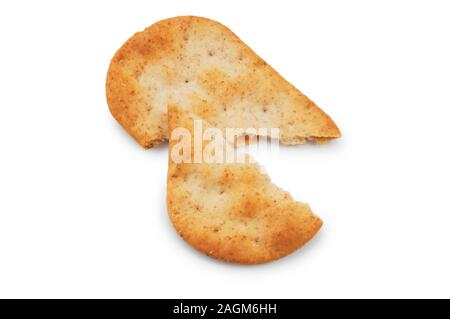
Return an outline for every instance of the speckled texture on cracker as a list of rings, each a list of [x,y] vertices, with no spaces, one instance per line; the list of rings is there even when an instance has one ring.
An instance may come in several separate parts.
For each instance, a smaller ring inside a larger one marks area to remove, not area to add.
[[[172,103],[181,103],[186,106],[186,100],[195,107],[194,112],[217,128],[236,127],[275,127],[280,128],[280,142],[287,144],[301,144],[308,140],[324,143],[341,135],[333,120],[312,101],[287,81],[255,53],[231,31],[220,23],[205,18],[190,16],[182,16],[159,21],[141,32],[136,33],[117,51],[112,60],[107,74],[106,89],[107,100],[111,113],[136,141],[144,147],[148,148],[161,143],[168,138],[167,117],[167,104]]]
[[[256,163],[237,164],[175,163],[170,156],[172,149],[180,141],[169,139],[169,164],[167,182],[167,205],[170,218],[176,230],[182,238],[195,248],[209,256],[229,262],[247,264],[255,264],[268,262],[286,256],[301,247],[313,237],[322,225],[322,221],[312,213],[308,205],[296,201],[287,193],[270,182],[270,178],[262,172]],[[169,132],[179,127],[184,127],[193,134],[193,118],[186,109],[170,104],[168,112]],[[194,143],[191,139],[192,155]],[[204,121],[203,127],[209,127]]]

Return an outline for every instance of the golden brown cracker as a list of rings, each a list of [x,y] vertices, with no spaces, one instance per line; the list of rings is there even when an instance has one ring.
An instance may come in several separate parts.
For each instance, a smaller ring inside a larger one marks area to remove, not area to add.
[[[175,228],[182,238],[195,248],[209,256],[229,262],[247,264],[255,264],[268,262],[286,256],[301,247],[313,237],[322,225],[322,221],[312,213],[308,205],[295,201],[289,194],[270,182],[270,178],[264,174],[256,163],[213,163],[179,163],[172,160],[171,153],[180,141],[170,138],[169,143],[169,164],[167,182],[167,201],[169,216]],[[193,135],[193,118],[187,110],[171,104],[168,111],[169,132],[173,132],[178,127],[186,128]],[[191,159],[193,159],[194,144],[192,135],[191,144]],[[208,127],[204,121],[204,127]]]
[[[178,103],[196,105],[196,114],[218,128],[235,127],[275,127],[280,129],[280,141],[286,144],[301,144],[308,140],[324,143],[341,135],[332,119],[313,102],[280,75],[225,26],[213,20],[191,16],[181,16],[160,21],[131,37],[117,52],[110,63],[106,84],[106,93],[108,105],[113,116],[133,137],[138,143],[147,148],[161,143],[168,138],[167,119],[167,104]]]

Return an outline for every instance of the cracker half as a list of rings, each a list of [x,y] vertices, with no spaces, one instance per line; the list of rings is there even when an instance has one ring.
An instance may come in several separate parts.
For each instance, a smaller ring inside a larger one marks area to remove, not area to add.
[[[169,142],[169,159],[167,183],[167,203],[169,215],[175,229],[185,241],[198,250],[209,256],[229,262],[245,264],[256,264],[269,262],[287,255],[300,248],[314,236],[322,225],[321,219],[313,214],[309,206],[294,200],[289,194],[270,182],[270,178],[264,174],[256,163],[233,163],[225,164],[189,163],[174,161],[171,155],[179,145],[179,139],[171,138]],[[185,128],[192,134],[191,145],[191,161],[194,161],[193,122],[195,118],[187,110],[171,104],[168,111],[169,130],[172,134],[177,128]],[[207,123],[203,122],[203,127],[208,127]]]
[[[107,76],[106,87],[107,100],[111,113],[116,119],[141,146],[148,148],[159,144],[168,138],[167,115],[167,104],[172,103],[186,105],[186,101],[195,107],[194,113],[218,128],[235,127],[276,127],[280,129],[280,141],[286,144],[300,144],[310,140],[320,143],[325,143],[340,136],[340,132],[332,119],[313,102],[280,75],[225,26],[213,20],[191,16],[181,16],[160,21],[131,37],[117,52],[111,61]]]

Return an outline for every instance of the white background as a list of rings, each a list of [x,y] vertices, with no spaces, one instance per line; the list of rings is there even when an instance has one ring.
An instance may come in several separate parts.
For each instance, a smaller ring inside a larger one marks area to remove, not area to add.
[[[243,297],[253,298],[380,297],[450,297],[450,133],[450,6],[446,1],[181,1],[148,1],[1,1],[0,9],[0,297],[144,297],[148,298]],[[167,164],[167,145],[149,150],[141,149],[110,116],[105,99],[105,78],[110,58],[129,36],[162,18],[187,14],[200,15],[218,20],[228,26],[270,64],[332,116],[343,132],[342,138],[327,145],[308,145],[281,148],[280,152],[260,159],[275,182],[301,201],[307,202],[324,221],[324,226],[317,237],[303,249],[282,260],[261,266],[237,266],[215,261],[196,252],[181,240],[170,225],[165,206],[165,183]]]

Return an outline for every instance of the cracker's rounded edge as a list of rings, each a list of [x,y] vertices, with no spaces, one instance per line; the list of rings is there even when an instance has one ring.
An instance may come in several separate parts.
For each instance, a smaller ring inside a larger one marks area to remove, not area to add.
[[[169,215],[172,225],[179,236],[192,248],[211,258],[221,261],[229,263],[245,265],[258,265],[265,264],[279,260],[292,254],[298,251],[312,240],[321,228],[323,224],[322,220],[318,217],[314,215],[314,218],[310,225],[309,231],[305,234],[306,240],[294,246],[292,246],[286,249],[275,252],[271,251],[264,255],[257,253],[252,253],[252,251],[239,252],[240,248],[236,244],[235,253],[232,254],[224,252],[219,245],[207,243],[207,241],[200,245],[197,236],[188,235],[180,228],[176,219],[169,211]]]
[[[110,62],[106,78],[106,98],[109,109],[112,115],[125,130],[144,148],[150,148],[163,143],[168,139],[162,132],[149,132],[141,126],[145,121],[141,119],[138,108],[136,104],[136,97],[141,90],[136,81],[130,74],[137,72],[137,66],[142,67],[138,60],[137,62],[138,51],[145,56],[144,62],[147,63],[150,56],[156,52],[165,50],[159,50],[166,44],[160,43],[156,44],[162,47],[157,50],[149,50],[150,54],[144,54],[143,46],[147,46],[148,37],[152,37],[152,32],[156,33],[161,28],[167,28],[173,24],[199,23],[216,23],[227,28],[218,22],[207,18],[196,16],[177,16],[157,21],[142,31],[135,33],[123,43],[121,47],[114,54]],[[127,61],[132,61],[131,66],[124,66],[122,62]]]
[[[269,249],[262,253],[258,250],[253,250],[243,249],[241,242],[236,240],[228,244],[228,250],[223,249],[223,244],[220,240],[216,241],[202,233],[191,232],[183,223],[181,216],[182,212],[178,205],[176,193],[177,188],[176,185],[171,185],[172,181],[170,169],[167,178],[167,195],[166,202],[169,218],[174,229],[181,238],[191,247],[207,256],[220,261],[237,264],[248,265],[253,265],[264,264],[281,259],[297,251],[309,242],[317,233],[323,224],[322,220],[314,214],[310,215],[301,226],[302,236],[302,240],[295,239],[293,242],[289,236],[289,229],[277,229],[278,234],[288,234],[285,236],[278,237],[270,230],[269,237],[273,237],[276,242],[277,249]],[[300,229],[290,227],[295,231]]]
[[[154,146],[154,141],[139,133],[135,128],[137,117],[137,111],[134,105],[134,96],[129,92],[136,92],[138,89],[130,77],[125,74],[119,63],[122,58],[124,48],[129,40],[122,45],[112,58],[107,72],[105,85],[106,99],[110,112],[115,119],[133,138],[137,142],[144,148],[148,148]]]

